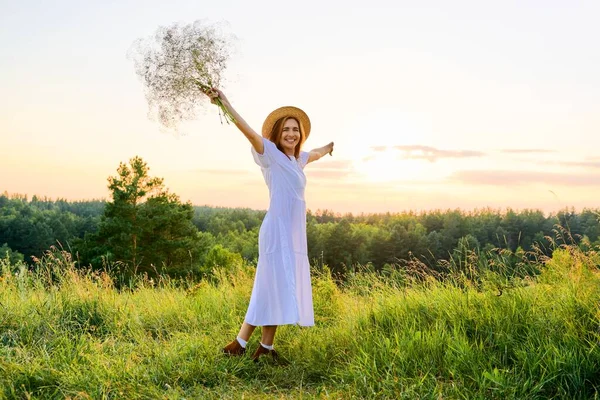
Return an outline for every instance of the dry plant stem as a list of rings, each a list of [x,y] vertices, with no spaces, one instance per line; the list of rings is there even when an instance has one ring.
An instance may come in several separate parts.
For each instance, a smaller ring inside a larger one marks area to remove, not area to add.
[[[221,109],[225,117],[225,119],[227,123],[231,122],[235,124],[236,124],[236,121],[234,117],[227,109],[220,99],[216,99],[215,102],[217,106]]]
[[[235,118],[231,112],[227,109],[220,98],[215,98],[214,102],[219,108],[222,111],[226,121],[229,124],[231,121],[234,125],[236,122]],[[205,85],[200,82],[196,81],[195,84],[199,87],[202,92],[206,94],[211,88],[211,86],[209,86]]]

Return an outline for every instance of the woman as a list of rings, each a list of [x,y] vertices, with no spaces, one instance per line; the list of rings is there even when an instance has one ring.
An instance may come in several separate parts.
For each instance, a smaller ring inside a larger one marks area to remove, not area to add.
[[[310,275],[306,239],[306,210],[304,195],[306,180],[303,169],[309,163],[333,152],[333,142],[309,152],[301,151],[301,147],[310,133],[311,125],[307,114],[295,107],[282,107],[269,114],[263,125],[262,136],[258,135],[235,110],[221,90],[213,89],[207,93],[213,102],[218,98],[233,116],[239,129],[251,143],[254,160],[260,166],[270,193],[270,205],[259,231],[259,258],[251,297],[246,316],[236,339],[223,348],[224,353],[230,355],[241,355],[245,353],[247,343],[256,326],[262,326],[262,335],[259,347],[251,358],[256,362],[263,354],[270,354],[273,359],[277,359],[277,352],[272,348],[277,325],[296,324],[302,326],[313,326],[314,320]]]

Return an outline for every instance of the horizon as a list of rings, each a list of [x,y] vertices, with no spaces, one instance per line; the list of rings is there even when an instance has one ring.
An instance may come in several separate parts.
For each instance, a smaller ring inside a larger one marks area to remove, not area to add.
[[[236,36],[235,52],[228,65],[224,90],[237,110],[257,132],[266,114],[280,105],[297,105],[309,114],[313,129],[304,150],[335,142],[334,154],[307,166],[306,208],[357,214],[453,209],[534,209],[549,213],[571,208],[578,210],[597,207],[600,196],[600,158],[594,150],[600,148],[600,75],[600,52],[591,51],[600,32],[594,17],[600,13],[600,3],[533,2],[525,4],[490,4],[464,0],[449,4],[440,0],[416,4],[378,0],[368,3],[309,2],[283,20],[274,1],[248,4],[239,0],[226,4],[198,4],[190,0],[177,0],[166,5],[156,0],[115,3],[64,1],[53,5],[24,2],[0,5],[0,44],[4,50],[0,56],[0,137],[0,191],[69,199],[110,198],[105,179],[115,174],[119,164],[139,154],[150,167],[150,175],[164,178],[166,187],[186,202],[230,208],[268,209],[269,194],[259,168],[252,160],[249,143],[233,125],[220,125],[216,107],[207,103],[197,119],[181,126],[180,135],[163,133],[157,122],[149,119],[143,88],[126,53],[136,39],[149,36],[160,26],[204,20],[222,24],[223,29]]]
[[[509,212],[514,212],[518,214],[526,212],[542,212],[545,217],[555,216],[559,213],[564,212],[573,212],[580,214],[586,211],[591,211],[600,212],[600,206],[596,207],[585,207],[578,209],[571,206],[566,206],[563,208],[550,211],[545,211],[540,209],[528,208],[518,209],[510,207],[501,208],[483,207],[470,209],[450,208],[425,209],[421,210],[407,209],[393,212],[389,211],[368,213],[369,212],[342,212],[332,209],[315,209],[307,208],[307,213],[314,215],[321,215],[326,212],[330,212],[335,218],[344,217],[350,215],[354,217],[382,215],[388,214],[393,215],[402,215],[409,214],[422,215],[440,212],[445,213],[457,211],[465,215],[477,215],[478,213],[491,212],[505,215]],[[108,202],[112,200],[105,198],[81,199],[70,199],[62,197],[52,198],[37,194],[9,193],[5,191],[0,194],[10,199],[25,197],[26,202],[32,202],[34,197],[41,201],[55,202],[63,200],[71,203],[80,202],[84,203],[97,201],[102,202]],[[268,209],[263,209],[248,207],[231,207],[219,205],[203,204],[195,204],[191,203],[192,207],[202,208],[203,207],[217,209],[247,210],[261,212],[266,212]],[[180,198],[181,203],[186,202]]]

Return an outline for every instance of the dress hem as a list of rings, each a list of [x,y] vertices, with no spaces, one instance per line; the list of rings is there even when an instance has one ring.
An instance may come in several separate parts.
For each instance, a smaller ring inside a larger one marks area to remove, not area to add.
[[[296,321],[297,322],[291,322],[271,323],[254,323],[249,321],[245,319],[244,322],[254,326],[272,326],[291,325],[295,325],[303,327],[311,327],[315,325],[314,323],[310,324],[302,324]]]

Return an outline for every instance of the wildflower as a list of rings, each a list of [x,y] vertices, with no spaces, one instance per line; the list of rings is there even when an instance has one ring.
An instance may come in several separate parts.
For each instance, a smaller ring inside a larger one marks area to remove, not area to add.
[[[206,93],[212,88],[221,86],[222,75],[229,57],[229,38],[222,34],[217,26],[205,24],[199,20],[187,25],[174,24],[168,27],[159,27],[152,37],[138,40],[134,43],[130,52],[134,62],[136,72],[145,85],[146,96],[151,114],[157,116],[160,123],[164,128],[176,130],[179,123],[195,117],[203,101],[210,100]],[[219,106],[227,122],[234,122],[234,118],[226,109],[219,98],[214,101]]]

